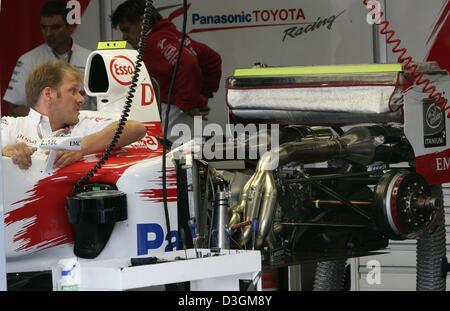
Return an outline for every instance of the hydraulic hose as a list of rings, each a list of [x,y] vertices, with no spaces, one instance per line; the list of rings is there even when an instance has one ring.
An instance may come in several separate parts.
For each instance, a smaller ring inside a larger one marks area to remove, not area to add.
[[[74,186],[74,193],[76,194],[82,191],[83,186],[88,183],[91,178],[99,171],[109,158],[113,150],[117,144],[121,136],[127,120],[128,118],[132,102],[135,95],[137,85],[142,66],[146,40],[147,35],[150,29],[150,21],[152,17],[152,13],[149,6],[153,5],[153,0],[146,0],[146,7],[144,13],[144,20],[140,35],[140,39],[137,58],[131,84],[128,92],[123,110],[115,133],[112,140],[100,159]]]

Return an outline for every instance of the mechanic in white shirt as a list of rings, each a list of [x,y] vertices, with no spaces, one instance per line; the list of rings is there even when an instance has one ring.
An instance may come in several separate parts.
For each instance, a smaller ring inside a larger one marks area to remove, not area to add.
[[[79,110],[84,102],[84,97],[80,94],[82,78],[82,73],[64,61],[58,60],[41,64],[31,73],[26,82],[26,96],[31,108],[27,117],[2,117],[1,136],[3,146],[2,155],[10,158],[22,169],[28,169],[32,163],[31,156],[35,151],[40,139],[58,136],[82,136],[81,143],[81,150],[77,151],[60,150],[53,168],[60,168],[80,160],[86,155],[98,152],[104,151],[110,143],[118,125],[118,121],[96,117],[90,117]],[[146,133],[145,125],[133,120],[128,120],[125,124],[122,134],[116,146],[118,148],[132,143],[141,139]]]
[[[24,54],[18,59],[3,99],[8,103],[8,114],[11,116],[26,116],[30,108],[27,104],[25,93],[25,83],[26,79],[32,71],[38,65],[51,60],[61,59],[66,61],[76,68],[84,71],[90,51],[74,43],[71,36],[75,29],[75,25],[68,25],[66,16],[70,11],[66,6],[66,1],[50,0],[41,7],[40,16],[40,27],[45,43]],[[96,99],[93,97],[86,96],[87,103],[83,109],[86,110],[96,110]]]

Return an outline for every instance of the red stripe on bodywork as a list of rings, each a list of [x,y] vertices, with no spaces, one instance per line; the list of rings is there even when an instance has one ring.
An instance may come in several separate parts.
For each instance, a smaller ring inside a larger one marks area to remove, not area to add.
[[[148,199],[145,201],[159,202],[164,202],[163,198],[162,179],[162,175],[158,177],[158,180],[151,180],[148,182],[153,182],[161,186],[161,189],[145,189],[136,193],[143,197]],[[167,202],[177,202],[177,186],[176,173],[175,169],[171,169],[166,171],[167,185]]]
[[[434,37],[439,28],[440,28],[439,34],[437,35],[434,43],[429,51],[426,61],[437,61],[441,68],[445,69],[450,71],[450,60],[449,56],[450,50],[450,19],[448,18],[450,14],[450,1],[447,1],[442,10],[440,16],[436,22],[433,30],[428,40],[429,42],[433,36]]]
[[[190,34],[194,33],[209,32],[215,31],[230,30],[235,29],[256,28],[266,27],[283,26],[301,25],[306,24],[313,24],[313,22],[301,22],[297,23],[277,23],[271,24],[251,25],[227,26],[221,27],[200,28],[193,29],[189,32]]]
[[[450,160],[450,149],[440,152],[423,155],[416,158],[416,171],[420,174],[426,179],[428,183],[432,185],[445,183],[450,182],[450,168],[447,166]]]
[[[29,198],[14,203],[12,204],[26,203],[22,207],[5,214],[5,225],[9,226],[19,221],[30,221],[14,237],[14,241],[23,243],[16,251],[22,251],[37,248],[41,249],[73,242],[73,231],[66,214],[66,197],[72,196],[75,183],[97,162],[89,157],[81,161],[58,170],[52,175],[37,182],[32,189],[28,190]],[[134,147],[127,147],[114,152],[99,172],[92,177],[91,182],[98,183],[116,184],[117,180],[122,176],[123,172],[131,166],[145,160],[163,155],[160,144],[156,150],[150,150],[146,148]],[[161,132],[159,122],[145,123],[149,133]],[[149,189],[156,192],[160,189]]]

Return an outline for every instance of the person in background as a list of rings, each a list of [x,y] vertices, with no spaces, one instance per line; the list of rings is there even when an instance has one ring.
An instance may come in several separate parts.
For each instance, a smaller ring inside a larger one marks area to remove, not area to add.
[[[208,101],[218,89],[220,84],[222,59],[218,53],[206,45],[186,36],[185,42],[172,96],[172,103],[169,118],[168,139],[173,141],[176,137],[171,135],[173,126],[180,123],[184,123],[190,127],[192,133],[194,120],[193,116],[199,115],[205,118],[209,112]],[[151,76],[156,79],[159,85],[162,110],[161,114],[163,123],[166,114],[168,95],[171,78],[176,61],[181,34],[170,20],[163,18],[152,5],[151,10],[152,17],[150,23],[151,29],[147,36],[144,57],[144,62]],[[124,38],[133,48],[138,49],[141,29],[143,24],[145,8],[145,0],[128,0],[118,6],[111,16],[112,28],[119,28]]]
[[[26,96],[31,108],[27,116],[23,117],[3,117],[1,127],[2,155],[12,158],[13,163],[17,165],[22,169],[28,169],[32,164],[31,155],[35,152],[40,140],[44,138],[66,136],[81,137],[81,150],[74,151],[64,150],[59,151],[54,164],[54,168],[60,168],[80,160],[86,155],[98,152],[104,151],[110,143],[118,126],[118,121],[90,116],[87,112],[79,111],[84,102],[84,98],[81,94],[82,73],[63,60],[56,60],[39,65],[30,75],[26,81]],[[139,122],[129,119],[115,148],[119,148],[139,140],[146,135],[146,127]]]
[[[76,26],[68,24],[67,19],[67,14],[71,11],[66,7],[67,1],[61,0],[50,0],[41,7],[40,14],[40,26],[43,38],[45,42],[37,47],[19,57],[4,96],[3,100],[8,103],[8,114],[11,116],[27,116],[29,109],[29,104],[26,99],[25,92],[25,82],[30,73],[39,65],[50,60],[61,59],[81,70],[85,69],[87,59],[90,51],[78,45],[73,41],[72,36]],[[87,110],[96,110],[96,98],[86,96],[87,105],[83,108]]]

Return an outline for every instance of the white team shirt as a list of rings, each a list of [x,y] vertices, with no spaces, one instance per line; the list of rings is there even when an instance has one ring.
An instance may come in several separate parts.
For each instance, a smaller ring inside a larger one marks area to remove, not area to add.
[[[84,137],[97,132],[101,130],[116,120],[115,119],[96,116],[92,112],[86,111],[80,111],[79,122],[75,125],[53,132],[51,129],[48,117],[43,115],[31,108],[28,116],[22,117],[2,117],[1,132],[2,146],[5,147],[9,145],[23,142],[24,143],[31,147],[38,147],[40,139],[58,136]]]
[[[49,61],[58,59],[51,48],[45,43],[24,54],[18,59],[3,99],[11,104],[27,106],[27,103],[25,91],[25,82],[31,72],[39,65],[48,61]],[[90,51],[74,43],[73,42],[70,58],[70,64],[76,68],[84,72]],[[96,107],[91,107],[92,103],[87,103],[87,101],[83,109],[93,109]]]

